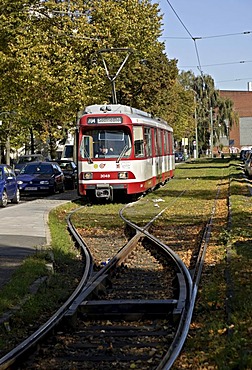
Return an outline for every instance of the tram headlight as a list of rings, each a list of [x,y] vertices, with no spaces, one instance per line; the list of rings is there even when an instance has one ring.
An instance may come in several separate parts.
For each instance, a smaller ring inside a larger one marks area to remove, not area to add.
[[[118,179],[128,179],[128,172],[119,172],[118,175]]]
[[[87,172],[83,173],[83,179],[86,180],[92,180],[93,178],[93,173],[91,172]]]

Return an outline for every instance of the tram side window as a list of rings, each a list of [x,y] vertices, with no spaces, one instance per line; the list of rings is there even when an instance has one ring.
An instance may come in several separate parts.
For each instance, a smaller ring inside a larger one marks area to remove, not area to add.
[[[158,155],[158,142],[157,135],[157,131],[155,128],[154,133],[154,144],[155,152],[155,156]]]
[[[169,136],[167,130],[165,133],[165,154],[169,154],[170,153]]]
[[[174,153],[174,142],[172,133],[169,133],[169,137],[168,135],[169,139],[169,143],[170,153]]]
[[[133,129],[134,140],[134,144],[135,156],[138,157],[143,157],[144,155],[144,144],[143,135],[143,131],[142,127],[135,126]]]
[[[162,155],[162,131],[158,129],[157,132],[157,153],[158,155]]]
[[[144,130],[144,139],[146,154],[147,157],[151,157],[152,155],[152,142],[151,129],[145,127]]]
[[[167,136],[167,132],[165,131],[163,132],[164,146],[164,155],[167,155],[168,153],[168,147]]]

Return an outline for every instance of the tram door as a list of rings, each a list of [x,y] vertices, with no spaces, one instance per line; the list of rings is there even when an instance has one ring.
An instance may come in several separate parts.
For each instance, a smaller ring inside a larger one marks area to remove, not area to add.
[[[154,162],[153,169],[155,172],[155,174],[153,174],[156,178],[157,183],[161,182],[162,180],[162,141],[161,130],[154,129],[154,142],[155,152],[153,158],[154,156]]]

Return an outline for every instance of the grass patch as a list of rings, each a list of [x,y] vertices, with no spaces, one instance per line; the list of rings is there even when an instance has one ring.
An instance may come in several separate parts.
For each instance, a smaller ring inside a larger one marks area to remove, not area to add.
[[[24,262],[14,273],[12,278],[10,282],[6,285],[3,288],[0,292],[0,316],[7,310],[21,303],[23,299],[24,295],[28,293],[28,289],[33,282],[39,277],[47,274],[46,264],[46,260],[40,256],[36,256],[26,259]]]
[[[107,230],[112,230],[117,228],[121,228],[125,225],[119,216],[119,212],[123,205],[119,203],[111,206],[111,204],[90,205],[80,209],[77,213],[73,214],[72,219],[76,228],[81,229],[84,227],[90,229],[98,227]]]
[[[186,344],[179,359],[175,364],[174,369],[190,369],[247,370],[252,369],[252,331],[251,318],[252,306],[251,275],[252,269],[251,265],[252,251],[251,244],[252,238],[251,221],[252,207],[251,198],[248,188],[248,181],[244,178],[242,168],[238,161],[231,161],[229,165],[231,216],[231,231],[222,230],[215,239],[215,243],[210,244],[207,250],[216,251],[216,257],[214,263],[205,265],[198,295],[194,317]]]
[[[78,207],[78,203],[76,204],[71,202],[52,210],[49,215],[49,222],[51,237],[51,245],[50,247],[53,253],[56,263],[59,264],[66,262],[73,259],[76,254],[76,250],[68,232],[67,227],[66,219],[69,213]]]

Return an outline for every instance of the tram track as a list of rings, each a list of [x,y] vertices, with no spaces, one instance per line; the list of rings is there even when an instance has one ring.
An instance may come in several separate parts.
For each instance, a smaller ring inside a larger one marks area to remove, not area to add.
[[[63,315],[67,321],[75,324],[77,329],[73,335],[72,330],[54,336],[51,344],[45,345],[43,358],[26,362],[23,368],[30,369],[57,368],[62,361],[67,364],[65,368],[95,368],[99,362],[103,369],[110,368],[123,368],[129,362],[138,368],[148,368],[169,369],[181,350],[187,334],[197,291],[193,285],[191,273],[174,250],[162,242],[155,236],[148,232],[153,226],[151,220],[142,228],[124,218],[122,210],[121,216],[135,234],[124,246],[115,247],[119,252],[108,261],[108,256],[102,254],[102,259],[108,262],[102,268],[98,269],[102,261],[93,259],[89,264],[89,273],[86,272],[85,282],[77,288],[76,297],[72,296]],[[77,233],[78,244],[83,242],[73,224],[71,232]],[[211,221],[204,225],[204,235],[209,232]],[[87,254],[86,259],[90,258],[84,242],[83,249]],[[55,353],[55,342],[59,344],[59,352]],[[0,361],[1,369],[7,368],[4,363]],[[34,336],[38,342],[39,335],[37,331]],[[171,267],[175,261],[176,265],[171,273]],[[206,238],[202,238],[202,244],[206,244]],[[156,280],[151,288],[150,281],[154,282],[154,276]],[[124,345],[127,352],[121,353]],[[158,220],[156,214],[152,222]],[[203,264],[201,257],[197,263]],[[192,296],[194,296],[194,302],[190,303]],[[96,338],[93,344],[90,338]],[[144,340],[141,346],[141,336]],[[105,321],[99,318],[104,317]],[[14,361],[14,352],[12,359]]]

